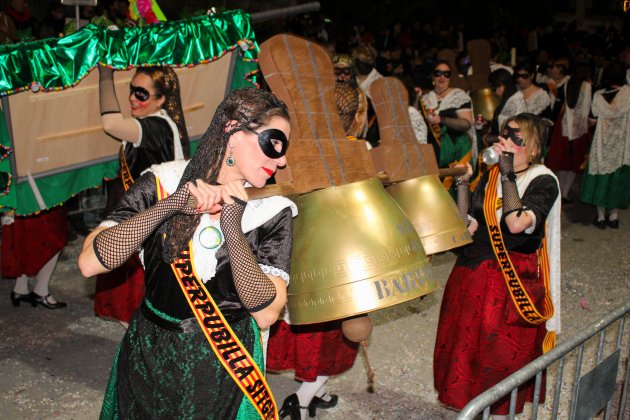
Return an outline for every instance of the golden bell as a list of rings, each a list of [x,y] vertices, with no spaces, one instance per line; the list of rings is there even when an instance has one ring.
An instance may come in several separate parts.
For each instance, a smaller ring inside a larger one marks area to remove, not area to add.
[[[388,186],[387,190],[411,221],[419,236],[426,254],[429,255],[461,246],[472,242],[472,239],[460,215],[459,210],[453,199],[440,181],[438,175],[427,175]]]
[[[426,294],[437,288],[437,281],[417,234],[412,225],[400,208],[387,193],[378,178],[365,180],[313,192],[294,198],[300,212],[294,222],[291,280],[288,290],[288,309],[292,324],[306,324],[341,319],[398,304]]]
[[[496,108],[500,102],[499,98],[495,95],[491,88],[486,87],[481,89],[476,90],[471,93],[471,98],[473,106],[473,110],[475,114],[481,114],[486,121],[491,121],[494,116],[494,112]]]

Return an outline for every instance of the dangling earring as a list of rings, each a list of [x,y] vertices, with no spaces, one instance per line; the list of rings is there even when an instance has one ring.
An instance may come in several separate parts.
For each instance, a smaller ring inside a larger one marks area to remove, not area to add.
[[[232,150],[230,148],[230,154],[226,160],[226,164],[231,167],[235,165],[236,162],[232,154]]]

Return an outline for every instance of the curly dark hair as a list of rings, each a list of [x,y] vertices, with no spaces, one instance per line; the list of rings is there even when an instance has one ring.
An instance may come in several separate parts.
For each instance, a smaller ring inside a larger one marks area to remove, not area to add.
[[[164,66],[151,66],[147,67],[141,67],[137,68],[136,73],[144,74],[148,76],[152,79],[156,94],[160,97],[164,96],[165,100],[162,108],[167,112],[169,116],[175,123],[178,129],[180,135],[180,139],[185,159],[190,158],[190,149],[189,138],[186,127],[181,101],[179,80],[176,74],[172,68]]]
[[[191,181],[200,179],[209,184],[217,185],[217,180],[226,152],[229,139],[235,133],[242,130],[248,130],[252,131],[266,124],[274,117],[279,117],[289,120],[289,113],[286,104],[267,91],[254,88],[244,88],[231,92],[219,105],[207,130],[201,140],[193,158],[187,166],[178,186],[181,187]],[[166,262],[172,262],[187,245],[199,222],[200,215],[190,216],[178,214],[165,223],[164,227],[166,235],[164,245],[163,257]]]

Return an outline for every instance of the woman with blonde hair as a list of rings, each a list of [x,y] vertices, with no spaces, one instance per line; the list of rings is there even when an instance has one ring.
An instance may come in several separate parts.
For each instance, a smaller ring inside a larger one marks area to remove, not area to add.
[[[470,166],[467,174],[457,178],[458,205],[473,237],[473,243],[458,250],[458,258],[445,287],[440,313],[434,356],[434,383],[439,401],[449,408],[460,410],[471,400],[553,347],[556,333],[560,330],[559,314],[560,308],[560,206],[558,182],[553,173],[540,162],[543,137],[540,118],[532,114],[520,114],[508,119],[498,140],[493,147],[500,156],[499,163],[483,174],[469,201],[468,179],[472,173]],[[525,401],[531,401],[535,384],[531,381],[519,388],[516,404],[516,413],[522,412]],[[505,415],[509,412],[510,395],[490,407],[493,415]]]

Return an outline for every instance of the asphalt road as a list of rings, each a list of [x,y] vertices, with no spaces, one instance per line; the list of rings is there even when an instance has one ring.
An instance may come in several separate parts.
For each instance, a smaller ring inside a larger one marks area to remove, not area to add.
[[[13,280],[0,280],[0,295],[5,296],[0,303],[0,419],[94,419],[98,417],[103,394],[114,355],[124,329],[120,324],[95,318],[92,308],[94,280],[81,278],[75,263],[83,238],[79,236],[66,247],[54,274],[51,288],[56,297],[70,304],[64,309],[51,311],[42,307],[32,308],[23,304],[17,308],[12,307],[8,297],[13,286]],[[363,357],[359,355],[353,368],[346,373],[329,381],[329,391],[339,395],[339,404],[335,408],[318,411],[318,419],[428,419],[453,418],[456,414],[441,407],[437,402],[432,384],[432,354],[442,289],[423,298],[374,312],[372,316],[375,327],[369,343],[369,357],[375,372],[375,394],[366,393],[366,370]],[[585,325],[600,318],[630,299],[630,211],[620,211],[621,226],[619,230],[600,230],[580,222],[589,220],[588,209],[577,206],[564,209],[562,238],[563,278],[562,295],[563,333],[558,340],[565,340]],[[268,375],[278,404],[298,386],[290,372],[279,375]],[[454,262],[454,254],[446,253],[433,258],[434,269],[443,285]],[[624,342],[627,356],[628,331],[627,327]],[[561,411],[560,418],[566,418],[566,412]]]

